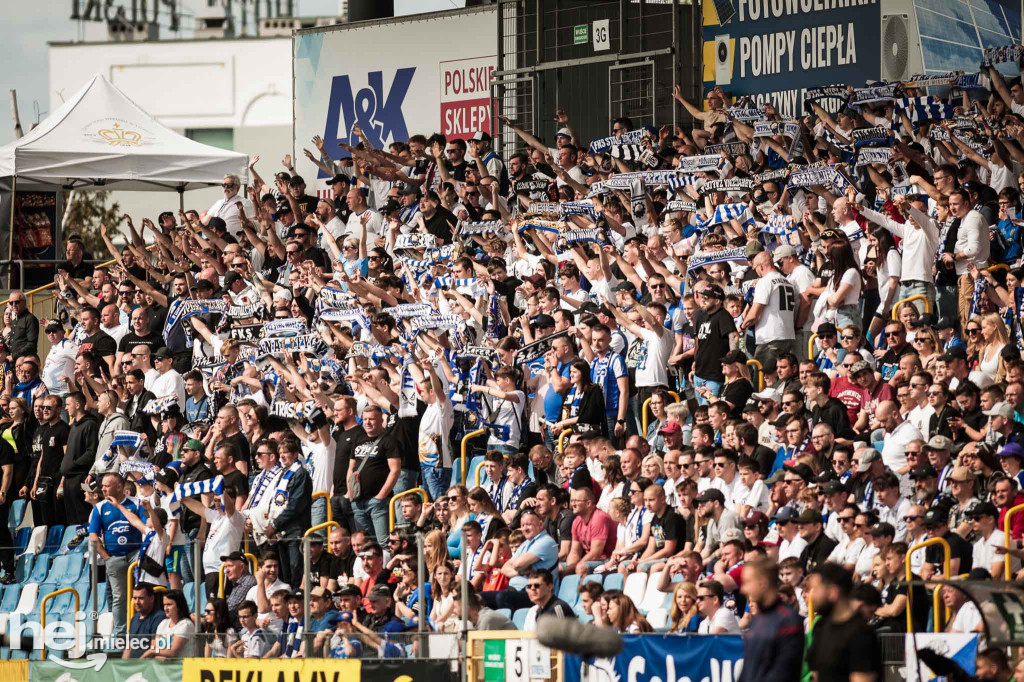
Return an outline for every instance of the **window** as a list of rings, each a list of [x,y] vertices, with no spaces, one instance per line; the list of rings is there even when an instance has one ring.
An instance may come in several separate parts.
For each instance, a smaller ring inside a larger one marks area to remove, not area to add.
[[[233,128],[210,128],[208,129],[186,129],[185,133],[186,137],[201,143],[231,151],[234,151],[233,144]]]

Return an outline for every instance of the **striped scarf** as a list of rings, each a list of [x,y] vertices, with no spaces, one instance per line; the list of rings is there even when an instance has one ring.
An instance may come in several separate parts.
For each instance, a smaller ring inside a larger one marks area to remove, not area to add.
[[[187,497],[191,497],[203,494],[212,493],[218,496],[223,495],[224,485],[223,476],[219,475],[214,478],[191,482],[179,483],[175,485],[174,493],[171,499],[173,503],[179,501]]]

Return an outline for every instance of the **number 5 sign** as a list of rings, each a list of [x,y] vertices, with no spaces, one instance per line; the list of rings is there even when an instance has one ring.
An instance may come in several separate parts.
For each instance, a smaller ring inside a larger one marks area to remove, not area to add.
[[[610,49],[610,31],[609,27],[610,19],[594,20],[592,33],[593,39],[593,47],[594,51],[602,51]]]

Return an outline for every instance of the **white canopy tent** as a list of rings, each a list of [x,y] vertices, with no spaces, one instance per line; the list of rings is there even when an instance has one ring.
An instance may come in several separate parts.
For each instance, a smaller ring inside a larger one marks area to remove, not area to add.
[[[153,118],[102,75],[98,74],[26,136],[0,148],[0,178],[12,177],[17,189],[56,185],[68,189],[95,190],[101,189],[183,191],[221,183],[224,175],[230,173],[238,175],[243,183],[248,182],[248,156],[199,143],[175,132]]]

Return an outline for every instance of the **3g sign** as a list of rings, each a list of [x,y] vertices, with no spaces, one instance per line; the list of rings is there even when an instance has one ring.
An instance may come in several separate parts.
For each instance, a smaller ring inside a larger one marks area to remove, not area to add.
[[[594,51],[602,51],[610,49],[610,20],[607,19],[593,21],[593,47]]]

